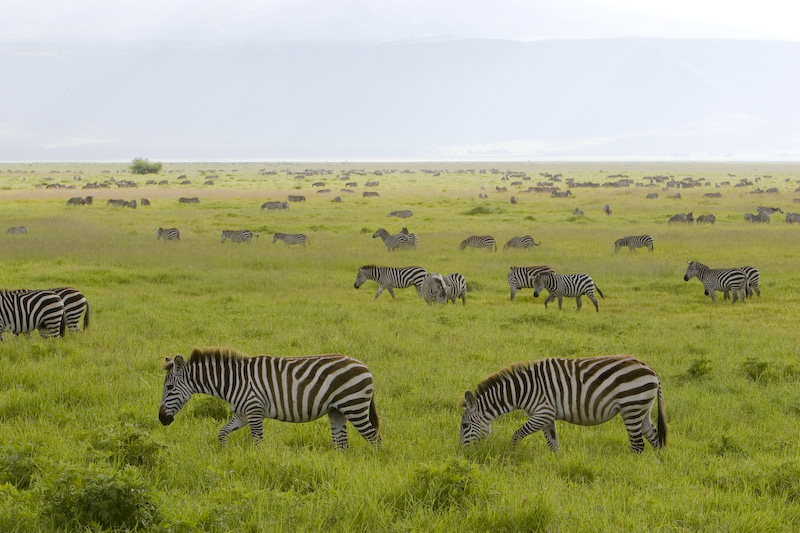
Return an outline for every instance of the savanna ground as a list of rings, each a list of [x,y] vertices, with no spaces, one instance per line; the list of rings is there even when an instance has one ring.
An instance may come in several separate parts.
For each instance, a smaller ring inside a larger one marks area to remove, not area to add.
[[[4,165],[0,173],[0,247],[3,267],[0,285],[10,289],[73,286],[85,293],[93,309],[88,330],[59,339],[5,335],[0,354],[0,531],[143,529],[158,531],[690,531],[694,530],[787,531],[800,529],[800,364],[797,360],[800,232],[776,213],[770,225],[746,224],[741,216],[762,204],[792,211],[800,166],[771,164],[488,164],[207,164],[168,164],[156,180],[169,179],[169,186],[144,186],[147,178],[118,172],[125,164]],[[230,346],[249,354],[300,355],[340,351],[368,364],[375,376],[383,446],[374,450],[349,426],[350,450],[334,451],[327,419],[300,425],[266,420],[264,441],[255,446],[246,428],[233,434],[222,449],[216,435],[229,416],[225,403],[195,396],[166,429],[157,420],[165,357],[207,345]],[[525,421],[520,412],[498,419],[488,439],[466,450],[458,445],[462,394],[494,371],[520,360],[630,353],[649,363],[661,376],[670,424],[668,448],[633,456],[620,418],[594,428],[558,423],[561,451],[552,454],[539,433],[513,447],[510,434]],[[369,264],[418,265],[440,273],[461,272],[469,282],[467,305],[426,306],[411,288],[373,300],[376,283],[353,289],[358,266]],[[597,314],[586,298],[581,312],[569,298],[561,311],[524,289],[510,302],[506,276],[510,266],[537,265],[590,274],[605,294]],[[752,265],[761,270],[761,295],[741,304],[705,297],[699,280],[682,280],[690,259],[716,267]],[[541,171],[604,184],[619,172],[643,184],[642,176],[704,177],[711,186],[677,191],[646,187],[574,189],[571,199],[519,191],[542,180]],[[396,233],[403,225],[420,236],[418,250],[390,253],[372,234],[379,226]],[[669,215],[688,211],[717,214],[714,226],[667,226]],[[652,234],[656,250],[612,253],[617,237]],[[500,251],[457,250],[462,239],[474,233],[495,235]],[[262,234],[252,245],[220,243],[221,230],[247,228]],[[308,233],[311,247],[290,249],[270,238],[274,231]],[[80,190],[84,183],[112,178],[138,181],[138,189]],[[308,197],[285,212],[261,212],[262,202],[285,199],[288,193]],[[542,245],[532,251],[501,250],[508,238],[529,233]],[[342,171],[356,168],[384,175],[353,176],[355,194],[340,193]],[[107,198],[142,199],[153,204],[134,210],[105,206]],[[525,171],[532,179],[519,187],[500,180],[505,170]],[[179,227],[181,242],[156,241],[157,227]],[[94,206],[66,207],[69,196],[95,195]],[[361,198],[366,179],[379,180],[379,198]],[[325,167],[334,174],[295,179],[297,171]],[[396,208],[415,211],[411,219],[386,218]],[[5,235],[5,227],[27,225],[27,236]],[[199,196],[200,204],[178,206],[180,196]],[[334,192],[320,195],[311,184],[321,180]],[[752,187],[732,187],[741,178],[759,178]],[[751,194],[755,188],[779,187],[779,194]],[[53,183],[78,186],[73,190],[36,188]],[[214,186],[202,186],[207,174],[218,174]],[[177,185],[184,173],[193,185]]]

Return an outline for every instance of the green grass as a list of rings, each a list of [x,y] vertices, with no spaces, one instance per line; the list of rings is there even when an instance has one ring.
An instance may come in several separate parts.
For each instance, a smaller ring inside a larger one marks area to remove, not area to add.
[[[694,530],[783,531],[800,529],[800,388],[797,343],[800,231],[776,215],[770,225],[747,225],[740,215],[764,204],[791,210],[797,168],[789,165],[499,164],[288,165],[203,163],[166,165],[160,177],[173,185],[143,187],[146,178],[117,173],[114,165],[4,165],[0,180],[0,248],[3,259],[0,286],[10,288],[78,287],[93,305],[90,329],[61,339],[19,338],[6,334],[0,350],[0,531],[98,530],[115,526],[170,531],[690,531]],[[266,420],[264,441],[255,446],[246,428],[232,434],[225,449],[216,438],[229,413],[226,405],[204,396],[192,399],[168,428],[157,421],[165,357],[207,345],[230,346],[250,354],[299,355],[340,351],[364,361],[374,372],[383,446],[375,451],[349,427],[351,448],[342,454],[333,448],[327,419],[299,425]],[[670,424],[668,448],[631,455],[621,419],[590,428],[559,423],[560,452],[552,454],[538,433],[514,448],[510,436],[525,420],[519,412],[498,419],[489,438],[466,450],[458,446],[459,400],[484,377],[516,361],[626,353],[645,359],[661,376]],[[749,195],[751,188],[711,187],[681,190],[683,200],[667,198],[673,192],[644,187],[573,189],[573,198],[554,199],[537,193],[494,193],[494,186],[509,184],[490,168],[526,170],[534,186],[545,170],[583,181],[605,182],[608,174],[702,176],[713,182],[772,174],[755,186],[782,188],[779,195]],[[357,267],[373,263],[463,273],[470,287],[466,305],[426,306],[410,288],[373,300],[376,283],[353,289]],[[523,288],[511,303],[506,278],[509,267],[538,264],[591,275],[604,294],[598,314],[586,299],[580,313],[568,298],[561,312]],[[762,296],[734,306],[720,298],[714,306],[697,280],[681,279],[690,259],[714,266],[756,266],[762,273]],[[344,194],[341,205],[331,201],[345,182],[335,179],[346,168],[382,169],[383,176],[351,176],[352,181],[380,180],[379,199]],[[393,233],[405,225],[420,238],[418,250],[391,253],[371,234],[380,226]],[[139,189],[43,190],[36,183],[80,184],[112,177],[138,180]],[[714,227],[668,227],[669,215],[688,211],[717,214]],[[655,252],[612,252],[616,238],[647,233],[655,238]],[[252,245],[220,243],[221,230],[247,228],[262,234]],[[309,200],[280,213],[260,212],[261,203],[299,193]],[[493,234],[500,251],[457,249],[470,234]],[[308,233],[312,245],[304,249],[271,242],[275,231]],[[532,250],[501,250],[508,238],[529,233],[542,245]],[[151,199],[152,207],[133,210],[106,207],[106,198]],[[175,185],[181,173],[199,185],[203,171],[220,175],[213,187]],[[180,227],[182,242],[156,241],[156,227]],[[93,206],[65,207],[66,198],[95,194]],[[325,167],[335,173],[295,180],[298,170]],[[387,218],[389,210],[413,209],[410,220]],[[25,224],[28,236],[4,235],[4,228]],[[200,205],[177,206],[179,196],[199,196]],[[332,194],[317,194],[310,183],[324,181]],[[723,192],[721,199],[702,198],[710,190]],[[293,171],[261,176],[260,169]],[[477,198],[483,184],[489,199]],[[442,171],[436,179],[422,169]],[[573,218],[576,206],[587,215]],[[655,189],[661,198],[645,200]]]

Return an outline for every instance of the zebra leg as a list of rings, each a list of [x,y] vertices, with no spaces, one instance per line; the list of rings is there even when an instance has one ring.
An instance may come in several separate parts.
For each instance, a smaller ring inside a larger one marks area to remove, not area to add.
[[[577,309],[578,310],[580,310],[582,306],[581,296],[580,294],[576,297]]]
[[[392,287],[387,287],[388,292],[389,292],[393,299],[393,300],[395,299],[395,295]]]
[[[713,288],[709,288],[707,291],[708,295],[711,297],[712,303],[715,303],[716,299],[715,295],[715,291]]]
[[[513,286],[511,287],[510,288],[510,301],[513,301],[516,293],[517,288]]]
[[[636,410],[628,411],[621,411],[621,415],[625,424],[631,447],[631,451],[635,453],[641,453],[644,448],[644,441],[642,436],[642,432],[644,424],[644,415],[638,407]]]
[[[587,294],[587,297],[591,300],[594,305],[596,309],[596,312],[599,312],[599,308],[597,299],[591,294]]]
[[[338,449],[342,450],[347,449],[349,445],[347,436],[346,423],[346,417],[341,411],[332,408],[328,412],[329,421],[331,428],[332,436],[334,444]]]
[[[515,446],[525,437],[541,429],[549,426],[553,426],[553,434],[555,433],[554,424],[554,415],[550,413],[544,413],[530,417],[524,425],[513,434],[512,441]]]
[[[558,452],[559,448],[557,437],[557,434],[554,421],[542,428],[542,430],[548,445],[553,452]]]
[[[661,448],[661,443],[659,442],[658,433],[657,429],[653,426],[650,415],[650,411],[649,410],[642,423],[642,428],[644,436],[653,447],[655,449]]]
[[[352,412],[344,412],[342,417],[350,422],[364,439],[375,446],[380,447],[381,439],[376,426],[373,423],[371,416],[377,417],[377,413],[374,410],[374,403],[371,403],[371,407],[366,406],[362,409]],[[377,418],[375,418],[375,423],[377,424]]]
[[[727,290],[723,292],[724,296],[724,300],[728,300],[730,297],[730,291],[727,291]]]
[[[243,427],[248,424],[247,418],[236,413],[231,420],[220,430],[218,438],[221,446],[226,446],[228,435],[232,432]],[[251,424],[251,433],[256,441],[260,440],[261,436],[260,432],[257,439],[256,438],[255,431]]]
[[[563,296],[558,296],[558,305],[560,311],[562,308],[562,306]]]

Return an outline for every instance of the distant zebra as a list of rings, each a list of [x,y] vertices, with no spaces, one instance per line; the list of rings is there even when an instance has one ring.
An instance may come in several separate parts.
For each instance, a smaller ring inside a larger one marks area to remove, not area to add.
[[[268,202],[265,202],[261,207],[262,210],[266,209],[267,210],[288,210],[289,206],[288,202],[283,202],[272,201]]]
[[[224,243],[227,239],[234,243],[238,243],[245,242],[250,245],[253,237],[259,237],[259,234],[253,232],[249,230],[223,230],[221,243]]]
[[[769,215],[771,215],[775,213],[776,212],[783,214],[783,212],[781,208],[777,207],[770,207],[760,206],[756,209],[758,213],[765,213]]]
[[[486,249],[497,251],[497,246],[494,237],[490,236],[481,236],[473,235],[463,240],[460,245],[460,250],[464,250],[468,246],[474,248],[488,248]]]
[[[534,276],[534,297],[538,297],[542,290],[547,289],[549,294],[548,298],[545,301],[545,309],[548,303],[558,298],[559,308],[562,309],[562,301],[563,297],[575,297],[578,311],[582,308],[581,296],[585,294],[593,303],[598,313],[599,311],[598,302],[594,295],[595,288],[600,296],[604,298],[602,291],[595,284],[591,277],[583,273],[562,275],[551,272],[544,272]]]
[[[394,211],[390,212],[387,216],[390,217],[407,218],[411,218],[409,217],[413,216],[413,212],[409,210],[400,210],[398,211]]]
[[[504,246],[504,250],[511,248],[532,248],[541,245],[541,243],[535,243],[534,238],[529,235],[524,236],[517,236],[510,239]]]
[[[27,290],[23,291],[0,291],[0,341],[3,333],[7,331],[16,335],[23,334],[27,336],[33,331],[37,329],[43,338],[63,336],[66,329],[66,323],[64,311],[64,300],[54,292],[49,290]]]
[[[715,295],[716,290],[725,292],[733,291],[733,303],[737,302],[737,297],[740,297],[742,302],[744,301],[747,283],[744,271],[740,268],[712,269],[701,263],[694,261],[688,263],[688,267],[683,280],[688,281],[693,277],[697,277],[703,283],[705,294],[711,296],[712,302],[716,302]]]
[[[374,299],[378,298],[385,288],[387,290],[394,300],[395,299],[394,288],[401,289],[415,286],[418,296],[421,296],[421,284],[427,272],[424,268],[416,266],[404,267],[383,267],[372,265],[367,265],[359,268],[354,286],[356,290],[367,280],[371,280],[379,283],[379,288]]]
[[[785,221],[788,223],[800,223],[800,214],[798,213],[791,212],[787,212],[785,216]]]
[[[466,304],[467,283],[463,275],[459,273],[452,273],[443,277],[447,283],[445,287],[447,300],[451,301],[455,304],[456,299],[461,298],[462,302],[462,306]]]
[[[706,214],[708,215],[701,215],[697,217],[696,221],[698,224],[705,223],[714,224],[716,220],[716,219],[715,215],[711,214]]]
[[[219,431],[219,443],[224,446],[230,433],[249,424],[252,437],[257,442],[263,438],[263,419],[268,418],[290,422],[309,422],[328,414],[334,445],[341,450],[348,447],[346,421],[350,422],[365,439],[376,446],[380,446],[379,419],[374,400],[373,377],[366,365],[346,355],[333,354],[299,357],[248,356],[228,348],[195,348],[187,362],[179,355],[172,361],[168,356],[164,367],[166,373],[158,418],[164,426],[172,423],[175,415],[196,392],[221,398],[229,403],[234,413],[233,418]]]
[[[417,235],[405,233],[389,234],[384,228],[380,228],[373,234],[373,238],[376,238],[380,237],[389,251],[394,251],[400,249],[415,249],[418,242]]]
[[[199,198],[195,197],[188,198],[184,197],[180,197],[182,198],[179,198],[179,205],[184,204],[192,204],[199,203]]]
[[[755,215],[751,213],[745,213],[743,219],[748,222],[753,222]]]
[[[646,198],[649,199],[655,199],[659,197],[659,194],[654,192],[655,193],[650,193],[646,195]]]
[[[287,247],[291,245],[300,245],[304,247],[308,244],[310,244],[310,242],[305,234],[299,233],[295,234],[275,233],[273,237],[273,244],[279,240],[284,242]]]
[[[436,302],[442,305],[447,304],[447,288],[449,285],[449,281],[445,280],[441,274],[428,272],[424,277],[420,287],[420,293],[425,302],[429,304]]]
[[[654,243],[653,238],[649,235],[640,235],[638,236],[630,236],[619,239],[615,242],[615,253],[618,253],[622,246],[627,246],[631,251],[635,251],[638,248],[646,247],[652,253]]]
[[[668,428],[660,380],[655,371],[643,362],[631,356],[619,355],[570,359],[552,358],[526,363],[519,363],[503,369],[478,383],[475,393],[466,391],[460,434],[461,445],[469,445],[490,434],[492,420],[504,414],[521,408],[527,415],[529,420],[512,435],[515,446],[526,436],[542,430],[550,450],[559,451],[555,421],[561,420],[580,425],[596,425],[609,421],[619,413],[625,424],[632,452],[639,453],[644,449],[643,436],[656,449],[666,446]],[[656,402],[658,413],[657,428],[652,425],[651,413]]]
[[[17,227],[12,227],[8,228],[7,233],[10,234],[27,234],[28,230],[26,226],[15,226]]]
[[[574,208],[573,215],[576,216],[584,216],[584,211],[581,210],[577,208],[575,210]]]
[[[364,191],[362,194],[363,197],[378,197],[379,195],[379,193],[378,192],[370,191]]]
[[[107,200],[107,206],[122,207],[126,207],[129,203],[125,200],[123,199],[111,199]]]
[[[551,267],[543,265],[538,266],[522,267],[510,267],[510,271],[507,276],[510,289],[510,299],[512,302],[518,289],[527,288],[534,288],[534,277],[538,274],[546,272],[556,273]]]
[[[180,231],[176,228],[158,228],[157,233],[157,240],[162,238],[166,244],[166,241],[175,240],[180,241]]]
[[[668,220],[668,224],[679,223],[685,223],[690,224],[694,222],[693,214],[691,212],[684,214],[677,214],[673,216]]]
[[[302,195],[288,195],[288,199],[287,197],[288,202],[304,202],[306,201],[306,197]]]
[[[759,212],[754,216],[750,220],[751,223],[770,223],[771,215],[767,211]]]
[[[604,208],[603,209],[605,214],[607,215],[611,215],[613,213],[609,204],[605,204]]]

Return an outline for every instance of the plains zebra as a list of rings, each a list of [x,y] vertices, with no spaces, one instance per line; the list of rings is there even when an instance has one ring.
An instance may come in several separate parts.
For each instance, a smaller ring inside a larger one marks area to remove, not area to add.
[[[667,445],[667,421],[660,380],[656,372],[642,361],[630,356],[618,355],[571,359],[549,358],[534,362],[518,363],[499,371],[480,382],[474,392],[466,391],[460,433],[461,445],[470,445],[489,434],[493,420],[501,415],[519,409],[526,413],[528,421],[512,435],[515,446],[527,436],[541,430],[551,451],[559,451],[555,421],[560,420],[579,425],[596,425],[609,421],[619,413],[625,424],[632,452],[639,453],[644,449],[643,436],[656,449]],[[657,428],[652,425],[651,414],[655,401],[658,413]]]
[[[170,240],[180,240],[180,231],[176,228],[158,228],[157,233],[157,239],[163,239],[165,243]]]
[[[754,291],[760,298],[760,273],[756,267],[745,266],[741,268],[745,275],[745,296],[748,298],[752,297]],[[730,291],[724,291],[724,299],[730,299]]]
[[[416,266],[406,267],[381,267],[373,265],[367,265],[359,268],[354,286],[357,290],[366,280],[373,280],[379,284],[379,288],[375,296],[376,300],[385,288],[395,300],[394,288],[402,289],[414,285],[417,291],[418,297],[421,296],[421,284],[427,272],[424,268]]]
[[[416,235],[405,233],[389,234],[384,228],[380,228],[373,234],[373,238],[380,237],[389,251],[394,251],[398,249],[410,249],[415,248],[418,241]]]
[[[759,212],[749,221],[752,223],[770,223],[771,218],[771,214],[767,212]]]
[[[393,211],[391,212],[386,216],[390,217],[407,218],[411,218],[409,217],[413,216],[413,212],[409,210],[399,210],[397,211]]]
[[[770,207],[760,206],[756,209],[758,213],[765,213],[769,215],[771,215],[775,213],[776,212],[783,214],[783,212],[781,208],[777,207]]]
[[[288,202],[281,202],[272,201],[263,203],[260,209],[264,210],[265,209],[269,211],[274,210],[288,210],[289,206]]]
[[[288,195],[287,199],[289,203],[290,202],[304,202],[306,201],[306,197],[302,195]]]
[[[232,349],[220,348],[195,348],[187,362],[179,355],[173,360],[167,357],[164,367],[166,373],[158,418],[163,425],[169,425],[177,413],[196,392],[221,398],[229,403],[234,413],[233,418],[219,431],[219,443],[224,446],[230,433],[249,424],[252,437],[257,442],[263,438],[263,419],[267,418],[290,422],[309,422],[328,414],[334,445],[342,450],[348,446],[346,422],[350,422],[365,439],[376,446],[380,446],[379,421],[374,399],[373,377],[366,365],[346,355],[333,354],[299,357],[248,356]]]
[[[693,277],[697,277],[703,284],[706,295],[710,295],[713,303],[715,300],[715,291],[721,291],[726,292],[733,291],[733,302],[734,304],[739,296],[744,303],[747,283],[746,276],[743,270],[739,268],[715,269],[710,269],[706,265],[692,260],[688,265],[684,280],[688,281]]]
[[[420,287],[420,293],[425,302],[429,304],[436,302],[442,305],[447,304],[447,288],[449,285],[449,281],[444,279],[442,275],[438,273],[427,273],[424,277]]]
[[[488,248],[486,249],[497,251],[497,247],[495,239],[491,236],[483,236],[473,235],[463,240],[459,246],[460,250],[464,250],[468,246],[474,248]]]
[[[607,215],[611,215],[613,213],[609,204],[605,204],[604,208],[603,209],[605,214]]]
[[[27,234],[28,230],[26,226],[15,226],[17,227],[12,227],[8,228],[7,233],[10,234]]]
[[[659,194],[657,193],[650,193],[646,195],[647,200],[648,199],[655,199],[659,197]]]
[[[197,197],[193,197],[189,198],[185,197],[180,197],[179,200],[179,205],[182,204],[192,204],[199,203],[199,198]]]
[[[534,238],[528,234],[524,236],[517,236],[510,239],[504,246],[504,250],[511,248],[532,248],[541,245],[541,243],[535,243]]]
[[[42,337],[56,337],[65,335],[66,323],[64,311],[64,300],[54,292],[49,290],[26,290],[24,291],[0,291],[0,340],[2,340],[2,333],[8,331],[16,335],[23,334],[27,336],[34,330],[38,329]]]
[[[581,210],[577,208],[575,208],[573,212],[573,215],[576,216],[584,216],[584,211]]]
[[[755,215],[751,213],[745,213],[743,217],[745,221],[749,222],[753,222],[755,217]]]
[[[591,277],[583,273],[575,274],[562,275],[551,272],[543,272],[534,276],[534,297],[538,297],[543,289],[548,289],[549,297],[545,301],[545,306],[558,297],[559,309],[562,309],[562,301],[563,297],[575,297],[578,311],[582,308],[581,296],[585,294],[593,303],[598,313],[599,311],[598,303],[594,295],[595,288],[600,296],[604,298],[602,291],[595,284]]]
[[[685,223],[690,224],[694,222],[693,214],[692,212],[684,214],[677,214],[673,216],[668,220],[668,224],[679,223]]]
[[[64,319],[66,324],[66,328],[70,331],[76,331],[80,329],[81,316],[83,316],[83,329],[88,328],[90,320],[90,306],[88,301],[82,293],[76,289],[69,287],[59,287],[59,288],[50,289],[61,298],[64,304]]]
[[[704,223],[714,224],[716,220],[716,219],[715,215],[711,214],[706,214],[708,215],[701,215],[696,218],[696,222],[699,224]]]
[[[646,247],[651,253],[653,250],[653,246],[654,242],[652,237],[649,235],[641,235],[637,236],[630,236],[619,239],[615,242],[615,253],[618,253],[622,246],[627,246],[631,251],[635,251],[638,248]]]
[[[296,234],[275,233],[273,237],[273,244],[279,240],[283,241],[287,247],[291,245],[300,245],[305,247],[307,243],[310,244],[310,242],[305,234],[300,233]]]
[[[259,237],[259,234],[253,232],[249,230],[223,230],[221,244],[228,240],[235,243],[245,242],[250,245],[253,237]]]
[[[538,266],[522,267],[510,267],[510,271],[507,276],[510,289],[510,299],[512,302],[518,289],[527,288],[534,288],[534,277],[538,274],[546,272],[556,273],[551,267],[543,265]]]
[[[798,213],[791,212],[787,212],[785,216],[785,221],[788,223],[800,223],[800,214]]]
[[[451,273],[444,277],[447,284],[445,287],[447,300],[451,301],[455,304],[456,299],[461,298],[462,302],[462,306],[466,304],[467,283],[463,275],[459,273]]]

